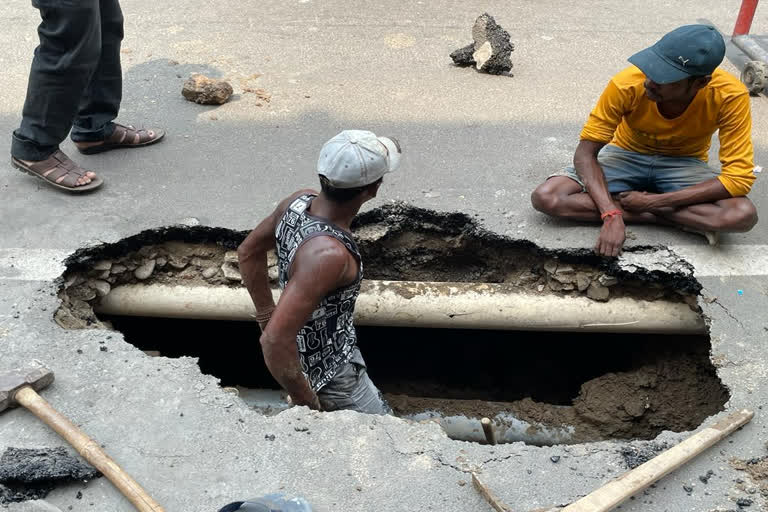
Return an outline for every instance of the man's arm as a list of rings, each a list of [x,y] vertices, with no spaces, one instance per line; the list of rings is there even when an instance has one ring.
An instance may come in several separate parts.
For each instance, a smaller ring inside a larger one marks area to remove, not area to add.
[[[261,344],[266,364],[271,373],[284,389],[288,391],[295,405],[306,405],[314,409],[320,408],[318,399],[302,372],[299,361],[296,336],[322,300],[327,294],[345,284],[345,277],[349,270],[350,256],[347,250],[335,239],[323,235],[310,240],[303,245],[296,254],[292,267],[292,274],[275,310],[261,337]]]
[[[626,112],[630,109],[633,101],[633,89],[620,89],[612,79],[607,85],[592,111],[581,133],[581,140],[574,155],[574,168],[584,184],[587,192],[601,214],[619,209],[610,195],[603,171],[598,162],[597,156],[601,148],[611,141],[617,128]],[[604,256],[618,256],[625,239],[625,229],[623,219],[620,215],[613,215],[605,218],[595,246],[595,252]]]
[[[609,191],[603,171],[598,162],[597,156],[604,143],[585,140],[581,140],[576,150],[573,163],[577,173],[584,183],[587,192],[595,204],[600,214],[620,209],[614,201]],[[621,215],[612,215],[605,218],[595,247],[597,253],[604,256],[618,256],[625,240],[625,225]]]
[[[620,200],[622,207],[629,211],[641,212],[646,211],[651,212],[665,208],[673,207],[680,207],[694,204],[711,203],[732,197],[731,195],[718,178],[712,178],[701,183],[672,192],[660,194],[650,194],[639,192],[625,192],[620,194]]]
[[[261,222],[246,238],[238,248],[239,268],[245,285],[252,299],[257,312],[257,319],[262,330],[264,329],[275,306],[268,278],[267,253],[275,247],[275,230],[280,219],[292,201],[297,197],[306,193],[317,193],[310,190],[301,190],[283,200],[272,213]]]
[[[644,194],[624,194],[620,202],[629,210],[648,211],[669,207],[680,207],[694,204],[715,202],[723,199],[747,195],[755,179],[751,130],[752,126],[749,95],[745,93],[732,97],[722,104],[718,120],[720,147],[721,174],[717,177],[678,191],[662,194]]]

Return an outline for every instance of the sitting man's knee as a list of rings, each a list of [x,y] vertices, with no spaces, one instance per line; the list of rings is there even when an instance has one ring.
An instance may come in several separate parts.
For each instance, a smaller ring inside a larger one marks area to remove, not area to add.
[[[726,220],[726,228],[738,232],[745,232],[750,230],[758,223],[758,218],[757,209],[751,201],[745,197],[733,202],[729,207],[725,214]]]
[[[543,213],[554,215],[558,201],[558,197],[545,181],[545,183],[539,186],[531,193],[531,202],[533,207],[537,210]]]

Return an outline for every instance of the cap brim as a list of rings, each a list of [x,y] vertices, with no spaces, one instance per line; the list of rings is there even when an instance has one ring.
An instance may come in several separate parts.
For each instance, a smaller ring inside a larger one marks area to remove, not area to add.
[[[391,139],[387,137],[377,137],[380,142],[385,145],[388,151],[388,157],[389,167],[388,172],[393,172],[399,167],[402,155],[402,154],[396,143]]]
[[[659,55],[650,47],[639,52],[630,57],[628,61],[640,69],[649,79],[658,84],[666,84],[676,82],[691,77],[691,74],[681,70],[667,61]]]

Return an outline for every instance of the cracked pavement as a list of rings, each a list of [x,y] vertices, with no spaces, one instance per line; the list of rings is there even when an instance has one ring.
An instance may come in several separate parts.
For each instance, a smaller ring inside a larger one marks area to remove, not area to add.
[[[363,2],[295,0],[231,4],[123,0],[127,31],[122,53],[125,82],[122,121],[168,129],[167,141],[143,150],[82,157],[66,142],[62,149],[106,178],[104,189],[87,197],[66,196],[5,166],[0,181],[0,341],[2,370],[40,359],[58,376],[43,396],[79,425],[169,510],[211,511],[231,501],[278,491],[305,496],[318,511],[491,510],[472,487],[467,470],[476,468],[496,495],[517,511],[570,503],[626,470],[621,441],[541,448],[519,444],[487,446],[448,440],[438,425],[344,412],[322,414],[296,407],[269,418],[256,413],[201,372],[193,359],[150,358],[109,331],[63,331],[52,320],[62,260],[80,248],[117,240],[169,224],[196,224],[248,230],[289,192],[314,183],[313,167],[320,144],[345,127],[364,127],[399,137],[406,151],[402,171],[388,178],[372,208],[396,199],[442,212],[463,211],[493,232],[551,249],[582,250],[593,246],[597,228],[548,219],[529,208],[528,196],[535,184],[570,161],[583,121],[608,79],[626,64],[625,58],[678,25],[707,19],[729,34],[740,4],[739,0],[623,3],[581,2],[578,8],[559,2]],[[619,261],[625,270],[692,271],[705,293],[699,301],[711,331],[713,360],[731,393],[728,409],[752,408],[757,414],[749,425],[621,507],[621,511],[721,511],[737,509],[736,499],[753,499],[752,511],[767,503],[754,483],[728,461],[766,456],[768,320],[768,231],[762,221],[753,232],[724,236],[721,247],[709,248],[701,237],[667,228],[632,226],[631,246],[646,248]],[[11,131],[18,125],[39,17],[27,1],[9,0],[0,6],[0,43],[11,50],[0,57],[7,74],[0,100],[0,153],[8,154]],[[450,66],[449,52],[468,43],[472,21],[486,9],[510,33],[515,44],[513,77],[493,77]],[[10,512],[58,510],[133,510],[105,478],[56,488],[44,502],[9,505]],[[14,409],[0,414],[0,448],[61,446],[65,443],[27,412]],[[180,94],[182,81],[194,71],[231,79],[236,94],[231,102],[215,109],[185,102]],[[768,98],[752,98],[756,161],[768,163]],[[766,179],[760,177],[751,196],[762,213],[766,208]],[[632,446],[678,442],[688,434],[664,432],[654,441],[631,442]],[[752,33],[768,34],[768,18],[757,16]],[[726,68],[737,73],[742,57],[732,49]],[[265,88],[273,98],[266,104],[245,89]],[[705,485],[698,476],[714,473]]]

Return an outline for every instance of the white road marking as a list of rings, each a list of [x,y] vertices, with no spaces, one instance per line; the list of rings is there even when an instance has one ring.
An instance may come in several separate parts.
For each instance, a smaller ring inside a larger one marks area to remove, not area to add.
[[[713,247],[701,244],[699,245],[671,245],[669,249],[694,266],[695,277],[722,276],[768,276],[768,245],[725,245]],[[58,249],[38,249],[10,248],[0,250],[0,280],[23,281],[51,281],[62,275],[65,270],[63,261],[73,253],[71,251]],[[638,263],[645,268],[663,270],[665,265],[655,265],[647,252],[642,259],[645,263]],[[669,251],[663,251],[659,253],[668,259]]]
[[[726,245],[710,246],[703,244],[701,245],[685,245],[669,246],[671,250],[694,266],[694,273],[696,277],[718,276],[763,276],[768,275],[768,245]]]

